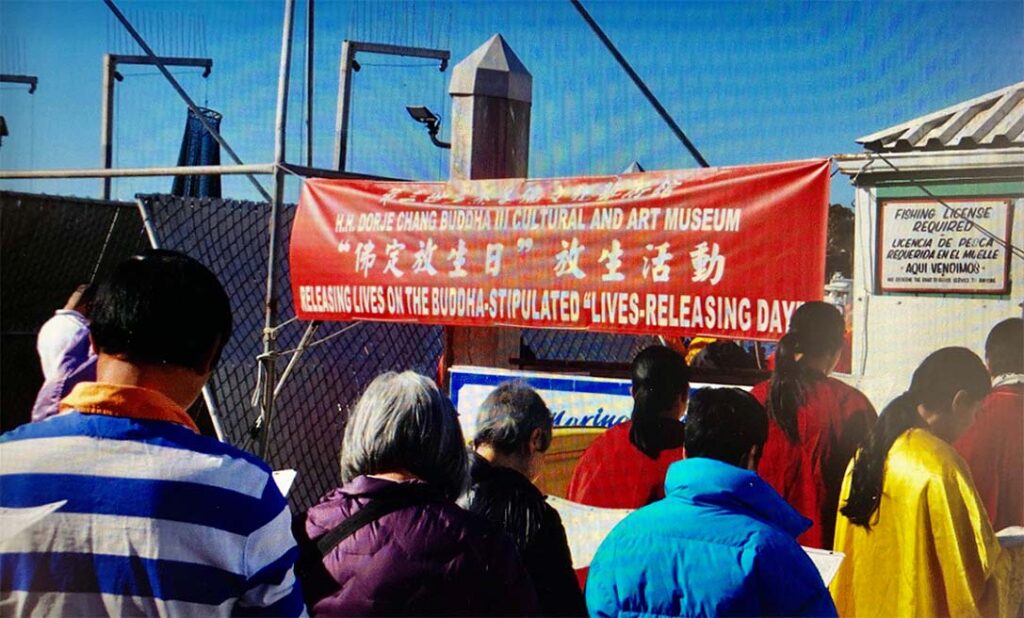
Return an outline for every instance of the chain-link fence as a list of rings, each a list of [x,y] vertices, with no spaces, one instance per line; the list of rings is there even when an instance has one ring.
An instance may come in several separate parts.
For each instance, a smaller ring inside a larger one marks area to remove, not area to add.
[[[338,457],[344,415],[371,379],[383,371],[409,369],[434,377],[442,348],[441,328],[421,325],[361,322],[357,323],[324,323],[315,334],[313,342],[341,333],[306,350],[278,394],[268,461],[276,468],[295,468],[299,474],[290,496],[293,508],[305,509],[338,483]],[[140,197],[140,203],[159,246],[183,251],[209,266],[221,280],[231,300],[235,327],[212,382],[227,440],[243,449],[254,450],[256,441],[249,433],[260,412],[251,402],[258,376],[256,358],[262,351],[269,205],[262,203],[153,195]],[[295,207],[287,204],[281,210],[279,235],[278,316],[283,325],[276,330],[277,349],[287,351],[296,348],[309,323],[294,321],[286,254]],[[279,374],[291,355],[285,354],[278,361]]]
[[[36,337],[42,324],[61,308],[78,285],[102,278],[118,263],[149,245],[135,204],[101,201],[82,198],[30,194],[0,191],[0,362],[0,406],[3,431],[28,421],[32,404],[42,382],[42,375],[35,347]]]

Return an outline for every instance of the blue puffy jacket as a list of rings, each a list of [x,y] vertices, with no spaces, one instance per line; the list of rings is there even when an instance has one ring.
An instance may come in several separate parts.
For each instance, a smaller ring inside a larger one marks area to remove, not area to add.
[[[836,607],[813,564],[794,539],[811,525],[811,521],[800,515],[755,473],[716,460],[695,458],[674,463],[667,472],[666,498],[634,512],[617,525],[601,545],[591,565],[585,594],[591,616],[836,616]]]

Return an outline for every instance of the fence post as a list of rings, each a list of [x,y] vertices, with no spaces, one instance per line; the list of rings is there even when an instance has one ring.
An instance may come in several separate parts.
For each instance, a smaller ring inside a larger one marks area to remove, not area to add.
[[[532,95],[532,76],[500,34],[496,34],[454,67],[449,90],[452,99],[451,180],[514,178],[525,178],[528,173],[530,118]],[[445,369],[452,364],[467,364],[496,367],[509,367],[509,357],[519,356],[520,329],[503,327],[447,327],[445,335]]]

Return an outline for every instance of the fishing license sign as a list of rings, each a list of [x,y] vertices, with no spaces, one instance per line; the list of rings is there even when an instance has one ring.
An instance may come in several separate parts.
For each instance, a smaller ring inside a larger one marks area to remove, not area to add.
[[[1013,202],[1008,199],[936,199],[930,200],[888,200],[881,203],[879,220],[877,274],[879,288],[884,292],[951,293],[966,294],[1005,294],[1009,292],[1010,253],[1007,249],[1011,241]]]
[[[290,261],[293,298],[300,320],[377,320],[472,326],[502,325],[687,336],[705,335],[774,340],[785,333],[791,313],[801,302],[822,298],[830,162],[823,160],[608,176],[533,180],[515,179],[437,183],[310,179],[304,182],[291,236]]]

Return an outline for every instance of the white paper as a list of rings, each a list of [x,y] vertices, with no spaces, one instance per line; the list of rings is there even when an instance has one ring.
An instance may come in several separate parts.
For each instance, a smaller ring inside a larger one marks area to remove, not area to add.
[[[554,496],[548,496],[547,501],[559,514],[566,531],[567,538],[573,561],[573,569],[579,569],[589,566],[600,544],[615,526],[633,510],[629,509],[613,509],[594,507],[573,502]]]
[[[273,470],[273,478],[283,496],[287,497],[297,475],[296,470],[292,469]]]
[[[825,585],[828,586],[837,573],[840,566],[845,557],[844,553],[815,548],[811,548],[802,546],[802,548],[811,559],[818,571]]]
[[[1014,547],[1024,545],[1024,527],[1020,526],[1010,526],[997,532],[996,536],[1001,546],[1005,548]]]
[[[66,504],[68,500],[63,500],[35,507],[20,508],[0,507],[0,545],[6,543]]]

